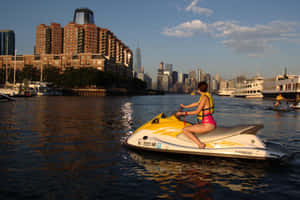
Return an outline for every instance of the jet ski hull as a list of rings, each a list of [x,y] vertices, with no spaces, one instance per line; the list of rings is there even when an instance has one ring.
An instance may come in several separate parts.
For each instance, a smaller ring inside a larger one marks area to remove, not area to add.
[[[190,147],[168,144],[161,141],[152,141],[148,140],[147,142],[142,142],[138,145],[129,144],[127,139],[125,142],[126,146],[133,149],[140,150],[158,152],[178,154],[182,154],[202,156],[224,157],[231,158],[253,159],[254,160],[279,160],[284,159],[287,155],[287,153],[275,151],[271,151],[270,149],[262,148],[237,147],[217,148],[210,148],[200,149],[196,147]]]
[[[249,159],[260,160],[278,160],[285,157],[289,154],[285,149],[280,147],[276,144],[268,143],[268,146],[256,136],[256,132],[263,126],[259,125],[243,125],[232,127],[219,127],[207,134],[197,135],[200,140],[206,144],[206,149],[199,149],[195,143],[193,142],[182,133],[182,129],[186,124],[173,116],[169,117],[164,116],[164,114],[160,114],[148,122],[138,129],[125,141],[125,145],[131,148],[149,151],[182,154],[205,156],[224,157]]]

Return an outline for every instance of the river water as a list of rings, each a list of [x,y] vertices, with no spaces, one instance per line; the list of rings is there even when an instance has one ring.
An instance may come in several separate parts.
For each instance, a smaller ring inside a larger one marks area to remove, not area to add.
[[[137,128],[162,111],[169,115],[178,108],[180,103],[187,104],[197,101],[198,96],[180,95],[165,95],[161,96],[103,97],[45,97],[19,98],[14,102],[0,102],[0,199],[50,199],[159,199],[280,199],[300,199],[300,156],[296,157],[287,163],[273,163],[235,159],[201,157],[138,152],[127,149],[120,143],[127,137],[128,132]],[[215,116],[218,126],[227,126],[239,124],[264,124],[264,128],[258,133],[261,138],[281,143],[291,151],[300,151],[300,111],[282,113],[266,109],[274,102],[263,100],[250,100],[215,96]],[[195,120],[189,116],[190,121]]]

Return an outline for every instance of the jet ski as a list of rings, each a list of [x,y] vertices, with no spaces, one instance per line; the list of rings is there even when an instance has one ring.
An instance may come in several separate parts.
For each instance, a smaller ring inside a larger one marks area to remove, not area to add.
[[[150,151],[183,154],[187,154],[204,156],[227,157],[260,160],[278,160],[286,158],[289,156],[289,152],[279,144],[268,142],[263,142],[260,138],[256,136],[257,131],[264,127],[261,125],[241,125],[230,127],[218,127],[214,130],[205,134],[196,134],[200,141],[204,142],[207,146],[203,149],[199,149],[196,144],[182,133],[183,127],[191,125],[191,123],[181,120],[174,115],[168,117],[163,113],[161,113],[152,119],[133,132],[131,134],[125,141],[125,145],[130,148]]]
[[[289,106],[293,109],[300,109],[300,102],[297,103],[297,104]]]

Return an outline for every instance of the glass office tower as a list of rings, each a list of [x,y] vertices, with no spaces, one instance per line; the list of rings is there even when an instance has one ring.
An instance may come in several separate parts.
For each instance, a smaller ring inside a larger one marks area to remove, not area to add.
[[[15,47],[15,35],[14,31],[10,30],[0,30],[0,55],[14,55]]]
[[[94,17],[93,13],[90,9],[86,8],[79,8],[75,10],[73,21],[76,24],[94,24]]]

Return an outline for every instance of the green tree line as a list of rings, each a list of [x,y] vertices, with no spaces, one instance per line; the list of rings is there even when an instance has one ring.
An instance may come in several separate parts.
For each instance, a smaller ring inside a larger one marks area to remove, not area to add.
[[[69,88],[88,88],[92,87],[103,88],[125,88],[135,90],[145,90],[147,86],[145,82],[135,78],[130,78],[121,76],[118,74],[110,72],[103,72],[91,67],[83,68],[75,68],[71,67],[67,68],[63,71],[55,67],[51,66],[46,66],[43,70],[42,76],[44,81],[53,83],[56,87]],[[16,82],[22,82],[25,80],[40,81],[41,74],[40,70],[30,65],[26,65],[22,70],[16,70]],[[4,84],[5,82],[6,71],[4,67],[0,71],[0,84]],[[12,83],[14,74],[13,70],[9,69],[11,70],[7,70],[7,80]]]

